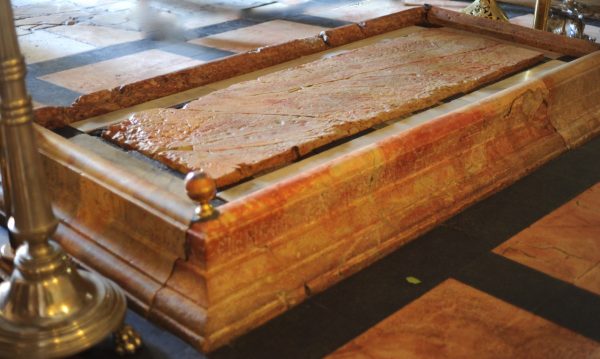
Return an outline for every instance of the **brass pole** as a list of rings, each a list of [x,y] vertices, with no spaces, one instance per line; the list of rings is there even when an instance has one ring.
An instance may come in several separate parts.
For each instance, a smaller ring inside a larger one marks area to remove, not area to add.
[[[550,6],[551,4],[551,0],[536,0],[534,16],[534,28],[540,30],[545,31],[547,27]]]
[[[121,290],[111,282],[93,273],[77,270],[56,242],[49,240],[57,228],[58,222],[52,210],[41,161],[35,139],[31,101],[25,86],[26,67],[18,45],[10,0],[0,0],[0,113],[2,129],[1,133],[9,192],[4,194],[10,199],[9,217],[7,227],[18,243],[23,243],[16,252],[13,271],[9,281],[0,284],[0,357],[13,358],[47,358],[67,356],[86,349],[100,341],[122,324],[126,308],[125,297]]]
[[[0,121],[0,173],[2,194],[3,208],[5,219],[7,221],[10,216],[11,210],[10,194],[10,189],[7,166],[5,156],[4,144],[2,139],[3,137],[3,126]],[[11,263],[14,259],[14,251],[19,245],[16,241],[13,236],[9,234],[9,243],[6,243],[0,246],[0,260],[5,260]],[[6,226],[6,221],[2,224]]]

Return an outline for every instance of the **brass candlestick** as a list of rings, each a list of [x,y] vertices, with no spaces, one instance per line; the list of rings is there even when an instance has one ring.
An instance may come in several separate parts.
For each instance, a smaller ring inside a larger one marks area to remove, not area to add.
[[[470,5],[461,11],[470,15],[492,19],[502,21],[508,21],[508,17],[504,12],[498,5],[495,0],[476,0]]]
[[[19,50],[10,0],[0,0],[0,94],[1,136],[6,164],[3,182],[11,184],[4,196],[10,199],[6,212],[10,215],[7,226],[17,243],[23,243],[16,252],[13,271],[9,281],[0,284],[0,357],[13,358],[47,358],[67,356],[83,350],[95,344],[119,328],[123,321],[126,308],[125,298],[121,290],[113,283],[93,273],[77,270],[58,244],[50,239],[58,224],[51,208],[40,156],[35,142],[31,101],[25,86],[25,63]]]

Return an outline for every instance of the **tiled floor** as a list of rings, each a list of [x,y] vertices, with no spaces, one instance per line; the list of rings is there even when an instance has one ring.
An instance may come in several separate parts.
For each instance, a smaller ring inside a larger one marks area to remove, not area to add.
[[[172,72],[203,63],[202,61],[156,49],[142,51],[137,53],[57,72],[38,77],[42,80],[80,93],[90,93],[104,89],[116,87],[122,84],[132,83],[141,79]],[[105,76],[108,72],[112,76]]]
[[[452,279],[448,279],[415,301],[406,306],[332,354],[330,358],[464,358],[468,357],[489,358],[505,357],[516,358],[595,358],[600,356],[600,343],[585,337],[508,303]],[[600,296],[600,182],[584,192],[496,248],[494,252],[536,270],[596,294]]]
[[[215,358],[317,358],[332,354],[336,357],[455,357],[600,358],[600,183],[600,138],[566,154],[507,189],[452,218],[448,222],[359,273],[311,299],[209,356]],[[28,66],[28,85],[37,106],[67,105],[82,94],[129,83],[229,55],[297,37],[313,36],[323,29],[383,14],[426,2],[420,0],[280,0],[176,0],[57,0],[13,0],[19,38]],[[144,333],[147,346],[136,358],[187,358],[204,357],[180,340],[130,313],[128,319]],[[111,358],[110,345],[106,343],[80,356],[84,358]],[[427,2],[457,10],[460,2],[435,0]],[[532,15],[516,18],[518,24],[528,25]],[[530,10],[512,7],[511,15],[522,15]]]
[[[493,251],[517,262],[594,293],[600,296],[600,182],[561,207],[504,243]]]
[[[13,2],[19,39],[29,67],[29,89],[37,105],[69,106],[78,96],[104,88],[112,88],[128,82],[133,82],[160,75],[173,69],[172,62],[176,61],[178,67],[188,67],[198,63],[192,60],[205,61],[285,41],[294,38],[314,36],[324,29],[422,5],[423,0],[370,0],[352,1],[344,0],[224,1],[108,0],[58,0],[18,0]],[[137,63],[142,60],[148,51],[157,49],[172,52],[189,60],[168,58],[169,66],[149,66],[143,71],[132,71],[121,65],[125,62]],[[463,6],[464,2],[445,0],[438,0],[435,4],[455,10]],[[73,85],[81,80],[82,85]]]
[[[328,358],[366,358],[370,359],[387,358],[535,358],[592,358],[600,355],[600,343],[594,341],[471,287],[452,279],[448,279],[415,301],[406,306],[332,354]]]

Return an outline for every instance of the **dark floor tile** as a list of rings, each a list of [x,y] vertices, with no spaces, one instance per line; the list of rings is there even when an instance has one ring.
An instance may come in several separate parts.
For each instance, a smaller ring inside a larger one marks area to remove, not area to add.
[[[36,63],[28,65],[28,73],[33,77],[38,77],[61,71],[95,63],[137,53],[148,49],[152,49],[156,47],[156,42],[146,39],[113,45],[101,48],[55,59]]]
[[[421,297],[395,313],[336,351],[329,359],[343,359],[436,358],[452,359],[473,358],[538,358],[551,359],[574,358],[591,358],[600,350],[600,343],[568,330],[520,308],[514,306],[453,279],[448,279]]]
[[[579,147],[580,150],[591,152],[595,154],[596,156],[600,156],[600,138],[595,138]]]
[[[330,28],[333,28],[349,24],[350,22],[332,19],[322,17],[314,16],[303,14],[298,15],[287,17],[286,20],[312,25]]]
[[[342,318],[337,314],[312,300],[308,300],[280,316],[275,318],[268,323],[209,355],[212,359],[241,358],[320,358],[327,349],[345,340],[348,328],[353,326],[352,318]],[[332,347],[329,351],[336,349]]]
[[[581,193],[596,183],[600,180],[600,158],[587,148],[593,148],[600,138],[582,148],[569,151],[546,164],[539,169],[498,193],[468,208],[447,221],[446,225],[488,242],[490,246],[494,246],[511,237]]]
[[[161,328],[151,324],[147,320],[128,310],[126,318],[126,323],[130,325],[142,334],[143,346],[138,352],[132,355],[128,355],[127,358],[136,359],[161,359],[165,358],[192,359],[202,359],[207,358],[203,354],[194,349],[180,339]],[[73,357],[72,359],[97,359],[122,358],[122,356],[117,355],[114,350],[114,342],[111,336],[109,336],[99,344],[84,352]]]
[[[556,174],[563,177],[581,179],[585,178],[590,182],[597,183],[600,179],[600,154],[597,148],[600,141],[600,137],[591,141],[579,148],[573,149],[566,152],[554,161],[551,162],[548,167]]]
[[[439,284],[455,271],[487,249],[478,245],[478,241],[450,228],[440,227],[426,234],[417,241],[410,243],[370,266],[294,308],[234,342],[231,346],[216,353],[218,358],[244,357],[235,353],[256,353],[257,357],[264,357],[270,353],[279,357],[318,358],[331,352]],[[417,278],[421,283],[415,285],[408,282],[407,277]]]
[[[588,291],[569,285],[563,291],[559,293],[550,300],[545,302],[538,310],[539,314],[546,317],[563,326],[571,329],[590,338],[600,342],[600,297]]]
[[[185,35],[187,39],[194,39],[204,37],[238,29],[246,27],[255,25],[261,22],[256,20],[248,19],[238,19],[211,25],[193,29],[186,31]]]
[[[454,276],[462,282],[511,304],[536,314],[541,317],[595,340],[600,341],[599,319],[600,307],[600,297],[581,289],[498,255],[491,253],[486,253]]]
[[[70,106],[78,97],[82,95],[81,93],[59,86],[53,84],[49,82],[35,78],[32,76],[27,76],[26,82],[28,91],[32,98],[36,101],[43,104],[48,104],[54,106]]]
[[[180,43],[175,43],[162,47],[161,50],[173,53],[179,55],[189,57],[198,60],[209,61],[228,56],[234,54],[233,52],[227,51],[185,42]]]

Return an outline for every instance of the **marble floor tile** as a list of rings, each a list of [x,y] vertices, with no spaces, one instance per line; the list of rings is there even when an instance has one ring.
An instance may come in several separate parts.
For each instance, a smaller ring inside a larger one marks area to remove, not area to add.
[[[134,9],[140,5],[138,4],[144,1],[137,0],[139,1],[123,0],[121,1],[113,1],[102,4],[97,4],[94,10],[97,11],[112,12],[116,12],[126,10],[130,10]]]
[[[41,1],[37,0],[25,1],[16,1],[12,1],[14,16],[16,22],[26,20],[30,18],[49,16],[60,16],[65,13],[72,12],[83,11],[82,7],[72,2],[63,0],[50,1]]]
[[[339,3],[329,4],[325,3],[317,4],[308,8],[305,13],[309,15],[317,16],[347,21],[357,22],[389,14],[395,12],[401,11],[424,5],[426,3],[437,6],[456,11],[465,7],[465,3],[456,1],[444,0],[406,0],[402,1],[396,0],[365,0],[363,1],[356,1],[344,3]]]
[[[38,30],[25,35],[18,37],[21,50],[25,57],[26,63],[30,64],[38,62],[50,60],[95,49],[94,46],[42,30]]]
[[[558,358],[597,358],[600,354],[600,344],[560,326],[464,284],[453,279],[448,279],[418,299],[398,311],[333,353],[329,358],[366,358],[370,359],[389,358],[541,358],[545,359]]]
[[[104,47],[116,44],[139,40],[145,37],[141,32],[117,29],[115,28],[82,24],[76,24],[71,26],[58,26],[46,29],[46,31],[68,38],[97,47]]]
[[[239,11],[235,10],[212,7],[205,7],[200,11],[196,11],[191,15],[186,16],[182,15],[180,18],[180,22],[182,27],[187,30],[211,25],[238,19],[239,17]]]
[[[275,14],[281,14],[296,15],[300,12],[298,10],[300,6],[312,6],[313,0],[281,0],[279,1],[273,2],[257,7],[252,8],[247,10],[246,12],[250,17],[261,16],[269,16]]]
[[[308,15],[317,16],[347,21],[357,22],[412,8],[414,6],[406,6],[403,1],[389,0],[366,0],[364,1],[356,1],[343,4],[326,4],[312,6],[304,12]]]
[[[109,11],[101,12],[95,12],[90,15],[89,18],[82,22],[90,25],[112,27],[124,30],[137,31],[141,31],[140,26],[135,13],[133,10],[122,10],[124,11],[108,12]]]
[[[517,262],[600,295],[600,182],[505,242],[493,251]]]
[[[40,79],[81,93],[89,93],[100,90],[113,88],[122,84],[126,84],[201,64],[201,61],[155,49],[144,51],[134,54],[54,73],[40,77]]]
[[[33,29],[36,28],[36,29],[55,26],[59,26],[67,23],[71,21],[77,17],[85,14],[83,12],[75,11],[68,12],[59,12],[51,14],[44,14],[30,17],[18,18],[15,19],[15,24],[17,28]]]
[[[189,42],[228,51],[237,52],[243,52],[270,45],[273,45],[289,41],[294,39],[315,36],[326,28],[282,20],[274,20],[263,23],[202,38],[189,41]]]
[[[14,8],[23,7],[31,5],[38,5],[43,2],[39,0],[12,0],[11,3],[13,7]],[[50,1],[46,1],[46,3],[50,3]]]
[[[195,0],[194,2],[199,4],[206,5],[211,5],[216,6],[221,8],[238,9],[238,10],[260,6],[269,3],[274,2],[271,0]]]

